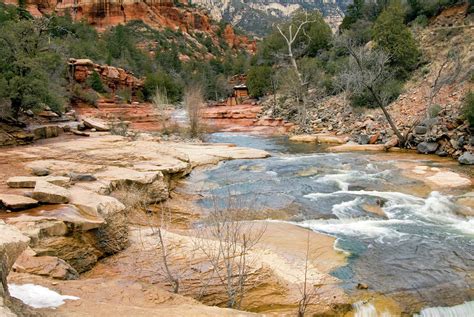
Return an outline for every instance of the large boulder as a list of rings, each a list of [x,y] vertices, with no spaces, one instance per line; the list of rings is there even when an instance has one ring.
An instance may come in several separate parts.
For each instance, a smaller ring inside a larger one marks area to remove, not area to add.
[[[45,203],[59,204],[64,203],[68,203],[70,194],[66,188],[58,186],[48,182],[44,181],[37,181],[34,189],[32,197],[40,202]]]
[[[470,152],[465,152],[458,158],[458,162],[461,164],[468,165],[474,165],[474,154]]]
[[[439,144],[436,142],[422,142],[418,144],[417,149],[418,153],[425,154],[431,154],[435,153],[438,148]]]
[[[38,203],[39,202],[31,198],[19,195],[9,194],[0,194],[0,209],[4,208],[12,210],[19,210],[24,209],[31,208],[37,205]]]

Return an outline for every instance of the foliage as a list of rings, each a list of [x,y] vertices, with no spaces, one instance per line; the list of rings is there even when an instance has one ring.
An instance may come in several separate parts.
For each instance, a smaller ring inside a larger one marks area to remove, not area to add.
[[[395,67],[399,68],[399,74],[407,77],[408,73],[416,68],[421,54],[417,45],[410,31],[405,25],[403,11],[399,5],[392,5],[383,11],[377,19],[373,27],[373,38],[377,48],[381,49],[390,55],[390,64]]]
[[[127,103],[131,103],[132,101],[132,92],[130,88],[121,88],[116,91],[116,95],[118,95],[121,99]]]
[[[48,40],[46,32],[48,28],[47,21],[41,21],[37,23],[33,20],[21,20],[15,15],[10,15],[11,9],[7,8],[5,13],[3,4],[0,10],[3,12],[0,16],[12,18],[0,25],[0,81],[3,87],[0,96],[10,107],[12,116],[16,118],[21,111],[49,106],[53,111],[60,112],[64,107],[66,92],[63,86],[64,62],[60,54]]]
[[[87,84],[98,93],[102,93],[106,92],[105,88],[103,84],[99,74],[95,71],[87,78]]]
[[[271,78],[272,76],[272,68],[269,66],[252,66],[249,71],[247,75],[247,87],[248,85],[250,95],[254,97],[262,97],[271,90],[272,86]]]
[[[77,99],[90,105],[96,106],[97,105],[98,97],[97,92],[86,89],[79,84],[74,84],[71,89],[71,97]]]
[[[470,90],[466,95],[463,108],[463,115],[465,118],[469,123],[470,127],[474,127],[474,93]]]
[[[161,91],[166,91],[170,102],[176,102],[180,100],[182,94],[183,86],[169,74],[161,70],[157,71],[158,72],[148,74],[145,79],[143,92],[145,99],[150,100],[155,93],[157,89]]]

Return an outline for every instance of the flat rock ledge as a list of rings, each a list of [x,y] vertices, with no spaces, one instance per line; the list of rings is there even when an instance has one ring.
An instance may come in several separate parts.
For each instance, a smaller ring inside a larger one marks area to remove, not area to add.
[[[328,134],[305,134],[301,135],[295,135],[290,137],[289,140],[294,142],[313,143],[335,144],[344,144],[350,139],[347,137],[339,136]]]
[[[56,176],[16,176],[10,177],[7,181],[7,185],[12,188],[35,188],[37,181],[45,181],[58,186],[63,186],[67,185],[70,181],[70,177]]]
[[[38,203],[38,201],[34,199],[27,197],[19,195],[9,194],[0,194],[0,211],[3,208],[11,210],[18,210],[30,208],[35,207]]]

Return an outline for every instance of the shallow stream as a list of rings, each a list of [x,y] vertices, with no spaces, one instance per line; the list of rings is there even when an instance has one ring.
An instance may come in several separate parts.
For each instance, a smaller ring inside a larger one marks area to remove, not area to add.
[[[192,172],[189,184],[193,187],[186,189],[203,195],[198,203],[205,208],[210,206],[214,199],[230,194],[244,201],[252,201],[255,207],[269,215],[278,215],[276,221],[287,221],[337,238],[335,247],[349,255],[348,264],[335,270],[331,273],[340,279],[348,293],[355,292],[357,283],[366,284],[370,290],[393,298],[407,314],[412,314],[428,307],[453,306],[474,300],[474,218],[459,213],[464,207],[459,205],[456,199],[473,191],[473,186],[431,188],[423,179],[425,171],[449,170],[472,177],[472,171],[433,157],[401,154],[393,155],[382,153],[328,153],[324,147],[312,144],[290,143],[285,136],[268,138],[241,134],[218,133],[209,136],[209,142],[222,142],[268,150],[273,156],[263,160],[241,160],[225,162],[212,169]],[[473,303],[467,303],[462,316],[474,316]],[[375,315],[362,313],[358,316],[382,316],[375,311]],[[435,314],[426,316],[452,316]]]

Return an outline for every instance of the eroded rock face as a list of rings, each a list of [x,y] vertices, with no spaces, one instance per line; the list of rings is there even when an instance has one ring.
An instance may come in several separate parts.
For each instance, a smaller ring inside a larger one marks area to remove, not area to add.
[[[7,281],[7,277],[15,261],[27,247],[30,239],[24,235],[17,229],[11,226],[7,225],[2,221],[0,221],[0,273],[0,280],[2,285],[0,287],[0,313],[3,316],[17,316],[12,313],[8,306],[12,306],[9,295]]]

